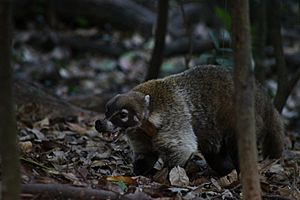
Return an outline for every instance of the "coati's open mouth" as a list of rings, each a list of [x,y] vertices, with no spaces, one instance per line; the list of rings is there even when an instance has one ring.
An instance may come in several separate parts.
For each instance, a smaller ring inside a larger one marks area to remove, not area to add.
[[[103,120],[96,120],[95,125],[95,129],[100,133],[100,137],[103,141],[110,142],[114,142],[118,140],[126,131],[125,129],[117,126],[115,126],[110,122],[109,124],[107,121]]]
[[[108,132],[104,132],[100,133],[100,136],[101,140],[108,142],[114,142],[118,140],[120,138],[121,134],[121,133],[117,131],[115,132],[111,132],[113,133]]]
[[[123,134],[125,132],[119,129],[118,130],[111,132],[100,132],[100,136],[101,140],[108,142],[116,142]]]

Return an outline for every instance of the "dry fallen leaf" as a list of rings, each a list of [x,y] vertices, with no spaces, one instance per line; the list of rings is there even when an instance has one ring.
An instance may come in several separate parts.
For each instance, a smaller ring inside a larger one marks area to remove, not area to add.
[[[185,171],[182,167],[178,166],[177,166],[173,168],[172,169],[169,174],[169,178],[171,185],[184,187],[189,185],[189,179]]]
[[[212,178],[211,177],[211,182],[216,188],[218,192],[222,191],[222,187],[220,186],[216,179]]]
[[[33,125],[34,128],[42,129],[45,128],[49,128],[50,122],[49,123],[49,118],[47,117],[42,120],[35,122]]]
[[[27,153],[31,152],[32,150],[32,142],[30,141],[26,141],[24,142],[20,142],[19,145],[22,152]]]
[[[159,158],[154,165],[153,168],[157,170],[162,170],[164,165],[164,163],[162,159],[163,158]]]
[[[276,164],[272,165],[269,169],[270,172],[273,173],[284,173],[284,168],[279,164]]]
[[[131,178],[133,177],[125,176],[109,176],[105,179],[108,181],[121,182],[123,182],[128,185],[133,185],[137,184],[137,183],[136,179]]]
[[[278,188],[278,191],[280,195],[286,197],[290,197],[292,190],[291,192],[291,187],[290,186],[286,186],[284,187]]]
[[[43,133],[37,129],[34,129],[26,128],[26,130],[34,134],[37,140],[42,141],[48,141],[48,138],[43,134],[45,133]]]
[[[156,172],[154,176],[153,175],[153,180],[159,183],[164,184],[168,184],[168,168],[164,168]]]
[[[217,181],[219,185],[223,188],[225,188],[229,186],[233,183],[237,181],[238,181],[238,175],[236,171],[237,170],[233,170],[231,173],[223,177],[222,177]]]

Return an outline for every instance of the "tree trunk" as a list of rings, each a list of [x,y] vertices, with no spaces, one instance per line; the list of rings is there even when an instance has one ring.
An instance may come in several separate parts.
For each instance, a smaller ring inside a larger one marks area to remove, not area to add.
[[[159,2],[158,11],[158,15],[156,24],[157,24],[155,32],[155,42],[150,63],[146,77],[146,80],[154,79],[158,77],[160,69],[163,59],[163,55],[165,44],[165,38],[167,29],[168,11],[168,0],[160,0]]]
[[[256,78],[260,83],[264,83],[265,79],[265,74],[263,62],[265,56],[264,54],[264,50],[266,45],[267,25],[267,16],[266,12],[267,8],[265,0],[261,0],[257,2],[253,2],[253,8],[252,6],[253,11],[252,12],[254,16],[254,26],[256,30],[254,37],[254,58],[256,63],[255,70],[255,74]]]
[[[269,17],[270,15],[268,22],[269,22],[270,32],[271,41],[274,49],[274,53],[276,60],[277,77],[277,81],[278,85],[276,95],[274,101],[275,106],[280,113],[281,113],[282,110],[285,104],[288,97],[287,91],[286,91],[288,83],[288,79],[287,75],[286,64],[284,56],[283,48],[282,43],[280,15],[280,2],[277,0],[272,1],[268,0],[268,6],[272,6],[269,10]]]
[[[19,161],[16,143],[16,123],[13,99],[12,90],[12,72],[10,60],[11,58],[11,13],[11,0],[2,0],[0,3],[0,53],[1,57],[0,62],[0,114],[1,112],[0,121],[0,144],[2,172],[2,187],[1,195],[2,199],[6,200],[11,199],[19,199],[20,187],[20,182]]]
[[[237,136],[239,152],[239,157],[241,173],[243,193],[244,199],[261,199],[261,192],[257,167],[257,153],[255,129],[254,95],[254,79],[253,75],[254,73],[251,64],[251,44],[250,33],[249,10],[249,2],[246,0],[238,0],[233,3],[233,36],[234,56],[235,68],[234,72],[235,90],[235,104],[237,124],[236,125]]]

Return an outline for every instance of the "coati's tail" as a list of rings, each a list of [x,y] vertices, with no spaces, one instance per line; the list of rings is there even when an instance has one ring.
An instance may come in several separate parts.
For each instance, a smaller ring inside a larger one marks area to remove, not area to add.
[[[263,144],[263,155],[266,159],[266,157],[273,158],[279,158],[281,157],[284,146],[284,126],[282,121],[278,112],[274,109],[273,113],[272,114],[273,116],[269,118],[270,121],[265,125],[267,125],[266,129],[267,133],[264,139]]]

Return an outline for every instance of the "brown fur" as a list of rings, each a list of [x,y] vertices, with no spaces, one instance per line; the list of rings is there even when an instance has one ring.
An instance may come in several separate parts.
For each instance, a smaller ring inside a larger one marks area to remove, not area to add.
[[[156,129],[157,133],[152,136],[143,133],[143,131],[130,131],[128,135],[135,152],[135,163],[141,165],[145,165],[142,159],[149,159],[152,161],[147,163],[147,167],[143,166],[143,171],[152,167],[157,157],[161,157],[166,165],[170,167],[177,165],[183,166],[192,154],[199,150],[204,156],[207,162],[220,176],[225,175],[233,169],[238,169],[237,145],[235,139],[235,126],[236,118],[233,105],[233,80],[230,72],[221,67],[213,66],[199,66],[176,75],[169,76],[163,79],[152,80],[137,86],[131,91],[112,100],[108,106],[116,109],[127,108],[140,119],[138,127],[147,122],[153,125]],[[255,89],[255,98],[256,130],[258,141],[262,141],[263,149],[264,157],[279,158],[283,149],[283,125],[279,115],[273,106],[265,91],[258,85]],[[146,106],[143,100],[146,95],[150,95],[150,104]],[[129,120],[128,123],[133,124]]]

